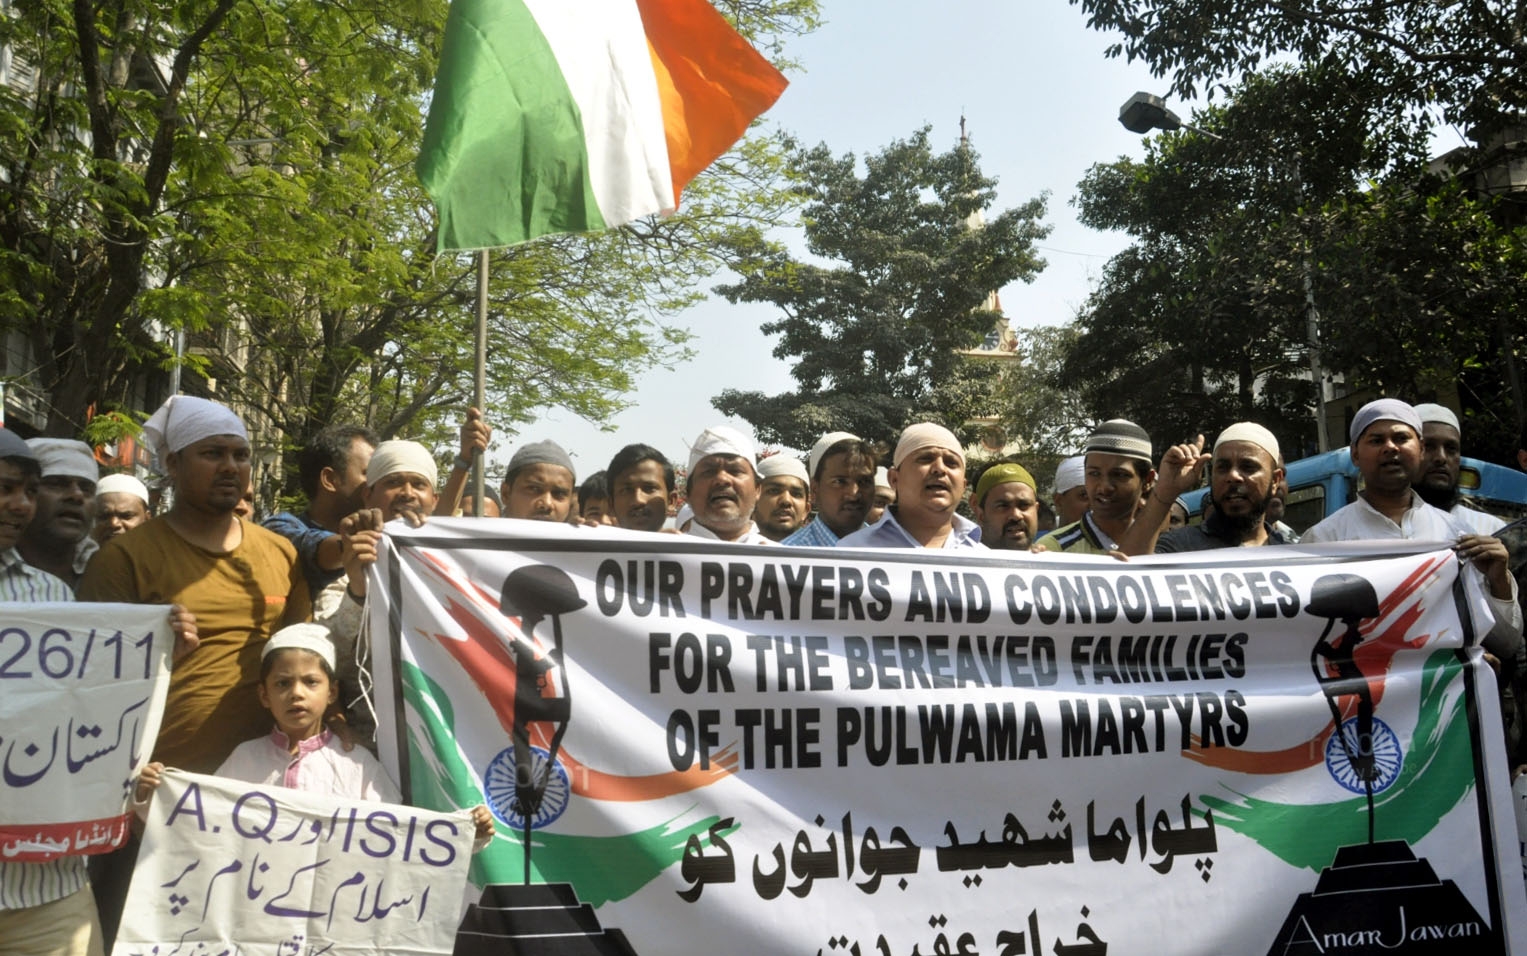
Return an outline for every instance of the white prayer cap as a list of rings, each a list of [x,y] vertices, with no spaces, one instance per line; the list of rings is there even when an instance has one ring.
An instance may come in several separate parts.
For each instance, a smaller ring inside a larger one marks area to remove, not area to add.
[[[1085,455],[1078,455],[1063,460],[1057,468],[1054,490],[1056,494],[1063,494],[1085,483]]]
[[[27,443],[40,463],[42,477],[60,476],[78,478],[95,484],[99,476],[99,466],[89,445],[77,440],[57,438],[32,438]]]
[[[1415,410],[1423,424],[1430,423],[1436,423],[1448,425],[1461,434],[1461,427],[1457,415],[1450,409],[1442,405],[1431,403],[1425,403],[1414,406]]]
[[[893,454],[892,467],[898,467],[907,456],[922,449],[932,447],[942,448],[954,452],[964,464],[963,446],[955,435],[948,429],[935,423],[924,422],[909,426],[902,432]]]
[[[110,493],[123,493],[139,498],[146,506],[150,503],[148,489],[142,481],[131,475],[123,473],[118,473],[103,476],[96,485],[96,492],[97,496]]]
[[[825,433],[813,446],[808,455],[807,472],[813,477],[817,475],[820,461],[830,447],[844,440],[859,440],[857,436],[851,433],[840,431]]]
[[[712,455],[722,455],[742,457],[749,461],[757,472],[755,448],[752,441],[736,429],[728,426],[717,426],[705,429],[691,447],[688,470],[693,471],[701,459]]]
[[[168,454],[179,451],[200,440],[221,435],[233,435],[247,440],[247,431],[243,422],[232,410],[221,404],[195,396],[173,395],[153,414],[143,427],[143,436],[163,467]]]
[[[1411,428],[1419,438],[1422,431],[1422,423],[1420,417],[1412,406],[1400,400],[1391,398],[1383,398],[1368,403],[1359,409],[1354,418],[1349,429],[1349,442],[1354,446],[1365,430],[1377,421],[1386,420],[1398,422]]]
[[[373,486],[389,475],[402,472],[418,474],[426,477],[432,487],[438,483],[438,467],[431,453],[422,445],[417,442],[406,440],[387,440],[376,446],[367,469],[366,480],[368,487]]]
[[[1222,444],[1233,441],[1249,442],[1260,447],[1271,456],[1275,466],[1281,461],[1279,444],[1275,436],[1266,427],[1250,422],[1240,422],[1228,426],[1219,433],[1214,446],[1216,453]]]
[[[275,651],[286,649],[298,649],[310,651],[320,657],[328,666],[330,673],[336,670],[336,657],[334,645],[328,628],[323,625],[314,623],[298,623],[280,629],[270,636],[262,650],[262,661]]]
[[[805,485],[809,485],[806,468],[798,459],[791,455],[783,453],[778,453],[762,459],[758,464],[757,470],[760,477],[765,479],[775,477],[790,477],[799,479]]]
[[[874,486],[876,490],[884,490],[888,492],[895,492],[889,481],[888,469],[884,466],[879,466],[876,470],[874,480]]]

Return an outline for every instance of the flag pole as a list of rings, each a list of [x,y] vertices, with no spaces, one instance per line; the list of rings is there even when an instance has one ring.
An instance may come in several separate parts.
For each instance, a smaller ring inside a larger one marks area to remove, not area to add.
[[[477,306],[475,338],[474,405],[487,419],[486,398],[486,353],[489,251],[484,248],[478,252],[477,265]],[[485,479],[483,465],[483,450],[478,449],[473,452],[472,476],[473,512],[476,517],[483,517],[484,511]]]

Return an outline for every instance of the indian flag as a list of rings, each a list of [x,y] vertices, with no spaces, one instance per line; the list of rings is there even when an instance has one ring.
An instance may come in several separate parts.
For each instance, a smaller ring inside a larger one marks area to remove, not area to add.
[[[784,90],[786,79],[735,31],[706,0],[454,0],[450,9],[437,78],[417,170],[439,211],[438,250],[498,248],[550,233],[600,230],[676,207],[682,186],[728,149]]]

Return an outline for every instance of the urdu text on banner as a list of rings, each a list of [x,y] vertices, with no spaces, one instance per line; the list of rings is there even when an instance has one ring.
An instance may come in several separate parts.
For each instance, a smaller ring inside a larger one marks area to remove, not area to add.
[[[37,861],[68,855],[105,853],[126,839],[132,783],[158,733],[169,683],[173,636],[166,606],[74,603],[8,603],[0,606],[0,807],[0,860]]]
[[[466,518],[393,532],[372,581],[371,629],[382,757],[414,802],[444,810],[486,803],[498,819],[498,837],[471,865],[483,895],[463,920],[457,953],[537,952],[550,908],[566,909],[559,932],[588,935],[592,952],[707,954],[718,952],[869,954],[1393,953],[1527,951],[1527,921],[1493,677],[1475,646],[1491,611],[1448,550],[1244,549],[1122,563],[1108,559],[744,547],[687,537]]]
[[[448,956],[452,951],[475,829],[467,813],[446,814],[166,769],[149,809],[149,817],[113,954],[119,956],[274,954],[278,956]]]

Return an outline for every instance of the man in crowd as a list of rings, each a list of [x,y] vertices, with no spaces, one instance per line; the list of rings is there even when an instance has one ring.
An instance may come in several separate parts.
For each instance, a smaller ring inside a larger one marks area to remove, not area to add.
[[[310,595],[316,597],[343,575],[342,540],[339,535],[341,522],[363,505],[366,488],[366,470],[378,439],[369,429],[358,425],[333,425],[319,431],[298,454],[299,480],[308,501],[308,508],[300,515],[284,512],[270,516],[262,523],[264,527],[289,539],[298,552]]]
[[[35,513],[17,549],[27,563],[59,578],[71,587],[76,587],[89,561],[99,546],[90,535],[93,524],[98,465],[89,446],[79,441],[55,438],[35,438],[28,441],[41,467],[41,481],[37,492]]]
[[[691,448],[686,499],[694,510],[694,519],[687,533],[702,537],[742,544],[774,544],[761,533],[752,518],[760,493],[760,482],[755,463],[755,452],[752,442],[735,429],[727,426],[717,426],[704,430]]]
[[[574,502],[575,470],[570,457],[560,445],[548,439],[523,445],[512,457],[500,488],[502,517],[557,522],[566,522]]]
[[[65,856],[45,862],[0,861],[0,952],[22,956],[100,956],[104,948],[95,900],[88,890],[87,864],[84,856]],[[34,515],[41,471],[36,453],[16,434],[0,427],[0,602],[72,601],[73,595],[65,581],[25,563],[16,549]]]
[[[148,520],[150,500],[148,489],[140,479],[126,473],[106,475],[97,483],[93,537],[98,545],[137,526]]]
[[[1296,544],[1300,542],[1300,537],[1297,531],[1283,520],[1285,516],[1289,490],[1284,462],[1280,458],[1278,465],[1283,474],[1276,483],[1266,511],[1266,518],[1271,527],[1281,535],[1285,543]]]
[[[1088,507],[1085,479],[1085,455],[1078,455],[1063,460],[1057,468],[1053,498],[1057,527],[1064,527],[1080,520]]]
[[[310,617],[310,596],[295,547],[284,537],[237,518],[233,512],[249,482],[251,452],[243,422],[228,408],[204,399],[177,394],[167,401],[146,423],[142,432],[172,484],[174,501],[169,511],[106,543],[92,561],[78,589],[81,600],[179,604],[190,609],[197,622],[201,645],[174,668],[153,760],[200,774],[214,772],[237,744],[265,733],[270,721],[257,700],[261,645],[278,628]],[[131,846],[96,865],[97,895],[108,940],[113,938],[136,850]]]
[[[1307,530],[1300,543],[1390,539],[1449,542],[1466,566],[1465,573],[1481,575],[1496,624],[1483,641],[1485,648],[1502,660],[1512,659],[1522,650],[1521,613],[1504,543],[1494,536],[1469,533],[1445,512],[1426,503],[1411,485],[1422,469],[1422,421],[1414,408],[1402,401],[1386,397],[1369,403],[1358,410],[1349,428],[1350,454],[1365,482],[1357,499]]]
[[[760,494],[754,513],[754,520],[763,536],[779,543],[802,527],[809,511],[808,504],[809,499],[807,471],[798,458],[780,452],[763,459],[758,466],[758,472],[761,477]]]
[[[988,467],[981,473],[971,500],[971,508],[981,529],[981,542],[989,548],[1007,550],[1028,550],[1037,537],[1039,503],[1034,480],[1028,471],[1017,463],[999,462]]]
[[[1089,438],[1084,450],[1084,476],[1087,510],[1080,519],[1061,527],[1037,541],[1037,548],[1048,551],[1086,554],[1129,553],[1121,540],[1134,524],[1139,511],[1156,480],[1156,470],[1152,468],[1151,441],[1146,432],[1132,421],[1116,419],[1103,423]],[[1169,498],[1157,518],[1156,531],[1164,522]],[[1058,511],[1064,499],[1060,493],[1056,495]],[[1058,471],[1057,488],[1061,486],[1061,475]]]
[[[677,498],[677,488],[673,466],[660,451],[646,444],[633,444],[623,447],[612,459],[607,472],[610,491],[612,512],[619,527],[629,530],[653,532],[661,531]]]
[[[497,518],[502,516],[502,504],[498,492],[491,484],[485,483],[483,489],[483,497],[481,513],[481,517],[488,518]],[[469,492],[462,497],[458,508],[453,511],[452,517],[477,517],[476,501],[473,495]]]
[[[606,471],[601,470],[586,478],[578,490],[578,504],[581,523],[591,526],[615,526],[616,522],[612,511]]]
[[[1507,522],[1495,516],[1467,506],[1458,491],[1461,468],[1461,428],[1456,414],[1446,407],[1436,404],[1421,404],[1414,407],[1422,423],[1422,468],[1412,485],[1413,490],[1427,503],[1448,513],[1461,528],[1476,534],[1489,535],[1499,530]]]
[[[948,429],[933,423],[919,423],[904,429],[893,453],[890,479],[897,498],[880,522],[840,539],[839,547],[888,548],[981,549],[981,527],[956,512],[966,490],[963,446]]]
[[[144,434],[170,478],[175,500],[168,513],[149,520],[132,534],[110,539],[93,560],[78,590],[82,600],[182,604],[196,614],[201,644],[173,673],[154,759],[179,769],[212,773],[237,743],[260,735],[269,725],[256,697],[260,645],[278,627],[308,619],[312,607],[295,548],[286,538],[235,518],[233,511],[249,479],[250,448],[242,421],[226,406],[181,394],[168,400],[144,426]]]
[[[890,482],[888,468],[879,465],[875,470],[874,485],[874,493],[870,508],[865,517],[865,524],[875,524],[882,518],[887,508],[895,502],[895,491]]]
[[[868,523],[872,500],[879,495],[872,483],[877,472],[873,446],[854,435],[842,431],[823,435],[813,447],[808,457],[808,468],[811,475],[812,501],[817,511],[815,518],[783,542],[788,545],[830,547],[843,537],[857,531]]]
[[[1267,511],[1274,489],[1283,476],[1278,442],[1269,430],[1255,423],[1241,422],[1225,428],[1218,436],[1212,452],[1209,502],[1212,506],[1203,522],[1171,530],[1157,540],[1154,551],[1164,553],[1287,543],[1267,519]],[[1161,484],[1167,484],[1167,463],[1163,461]],[[1142,513],[1141,522],[1151,521],[1149,515]]]

